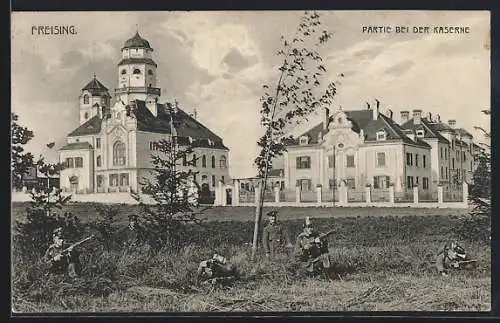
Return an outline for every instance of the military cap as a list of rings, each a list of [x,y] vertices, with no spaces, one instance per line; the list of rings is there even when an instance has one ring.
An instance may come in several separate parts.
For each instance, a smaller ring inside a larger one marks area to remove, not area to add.
[[[278,211],[274,210],[270,211],[267,213],[268,218],[269,217],[277,217]]]

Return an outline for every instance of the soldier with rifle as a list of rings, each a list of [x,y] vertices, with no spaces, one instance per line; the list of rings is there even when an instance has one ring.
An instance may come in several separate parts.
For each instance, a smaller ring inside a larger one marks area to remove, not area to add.
[[[91,236],[73,244],[68,244],[63,237],[63,229],[60,227],[53,231],[53,242],[46,251],[44,255],[44,259],[50,266],[49,272],[54,274],[67,273],[72,278],[76,278],[80,272],[80,268],[79,251],[74,248],[93,237]]]
[[[464,248],[455,241],[445,244],[439,251],[436,258],[436,266],[438,273],[444,276],[448,276],[448,269],[460,269],[469,268],[477,261],[468,259]]]
[[[209,283],[213,285],[219,284],[223,284],[227,285],[235,281],[238,277],[236,267],[232,264],[223,256],[215,253],[212,258],[201,262],[198,268],[196,278],[196,283],[198,284],[203,282],[205,283]]]
[[[309,273],[315,274],[324,270],[328,270],[331,266],[330,259],[328,253],[328,242],[326,238],[336,231],[332,230],[322,234],[318,234],[313,228],[309,217],[306,217],[306,222],[304,226],[303,232],[300,233],[297,238],[296,247],[299,253],[297,257],[299,261],[303,262],[306,269]]]

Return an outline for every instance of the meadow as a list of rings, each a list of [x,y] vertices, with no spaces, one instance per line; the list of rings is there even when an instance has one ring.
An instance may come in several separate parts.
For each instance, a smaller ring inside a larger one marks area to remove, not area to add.
[[[106,237],[102,235],[83,246],[81,258],[84,265],[81,277],[74,281],[58,276],[46,276],[46,268],[40,260],[46,245],[35,246],[27,252],[14,242],[13,249],[13,309],[18,312],[224,312],[243,311],[264,312],[287,311],[489,311],[491,300],[491,263],[489,242],[478,237],[461,241],[472,258],[478,260],[475,269],[453,272],[447,277],[437,276],[434,265],[434,256],[440,246],[451,239],[458,238],[459,217],[468,210],[436,209],[419,209],[279,208],[281,221],[293,237],[299,233],[305,216],[310,216],[318,231],[337,230],[329,238],[330,254],[335,268],[329,277],[307,277],[298,270],[292,255],[285,254],[274,260],[266,260],[260,252],[255,262],[250,261],[254,208],[212,208],[205,210],[204,215],[209,221],[198,225],[190,225],[189,232],[180,248],[165,246],[159,250],[153,250],[146,244],[135,247],[123,247],[121,233],[126,224],[127,214],[139,213],[137,206],[115,205],[117,215]],[[229,289],[193,286],[195,272],[199,262],[210,257],[216,251],[224,255],[237,266],[242,279]],[[82,238],[96,231],[96,221],[100,216],[91,204],[76,203],[67,205],[63,211],[71,211],[82,220]],[[13,204],[12,217],[22,220],[26,204]]]

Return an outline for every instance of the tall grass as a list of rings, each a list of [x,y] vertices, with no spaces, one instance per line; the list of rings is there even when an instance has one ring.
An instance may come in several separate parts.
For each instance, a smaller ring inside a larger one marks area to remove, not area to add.
[[[272,261],[259,257],[255,263],[249,261],[253,222],[226,222],[207,223],[190,227],[181,250],[167,246],[155,251],[145,244],[134,247],[124,247],[119,228],[115,228],[117,233],[107,239],[114,239],[114,243],[104,243],[97,239],[83,246],[81,258],[83,266],[82,276],[73,282],[62,276],[46,276],[47,267],[40,260],[44,248],[27,252],[20,252],[23,248],[13,244],[13,308],[19,311],[34,312],[52,310],[69,310],[92,311],[99,307],[97,299],[109,304],[107,310],[113,310],[113,304],[125,301],[131,287],[140,286],[169,289],[175,295],[198,295],[198,306],[186,305],[186,298],[175,303],[157,300],[161,306],[157,310],[166,310],[165,306],[171,306],[170,310],[218,310],[200,305],[209,302],[199,299],[204,294],[193,288],[195,272],[199,262],[210,257],[216,251],[228,257],[237,267],[242,279],[231,292],[236,295],[240,293],[264,293],[269,289],[276,293],[289,293],[298,286],[307,285],[310,279],[301,274],[300,267],[294,261],[293,255],[282,255],[280,259]],[[345,282],[354,279],[362,286],[363,281],[381,277],[388,278],[398,276],[420,279],[435,279],[434,256],[440,245],[455,237],[454,229],[457,225],[457,219],[444,216],[372,217],[362,217],[313,219],[318,231],[336,229],[336,233],[329,237],[330,253],[334,265],[332,275],[327,279]],[[478,260],[477,268],[473,272],[461,274],[473,277],[488,277],[491,271],[489,245],[481,240],[463,243],[471,257]],[[301,231],[302,220],[289,220],[282,222],[294,237]],[[136,296],[127,308],[134,311],[134,306],[152,309],[138,300],[145,296]],[[85,230],[89,233],[97,231],[90,224]],[[264,305],[254,305],[254,310],[265,310]],[[323,293],[317,285],[314,293]],[[278,304],[272,309],[281,309],[283,304]]]

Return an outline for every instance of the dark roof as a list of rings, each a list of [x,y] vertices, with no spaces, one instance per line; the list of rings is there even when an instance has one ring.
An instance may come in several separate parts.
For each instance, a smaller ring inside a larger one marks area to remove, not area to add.
[[[145,48],[152,49],[148,41],[141,37],[137,31],[136,34],[131,38],[126,41],[122,49],[129,48]]]
[[[223,143],[222,139],[182,110],[178,108],[178,124],[176,127],[179,144],[186,144],[190,143],[193,147],[215,148],[229,150]],[[170,117],[163,104],[158,104],[158,115],[156,118],[146,106],[144,101],[135,100],[136,107],[134,110],[134,114],[137,121],[137,130],[148,132],[170,134]],[[97,114],[68,135],[71,136],[81,136],[85,135],[96,134],[101,131],[101,120]],[[191,142],[189,139],[191,136]]]
[[[156,68],[157,64],[150,58],[125,58],[121,60],[117,65],[136,64],[147,64],[154,65]]]
[[[178,109],[177,118],[179,121],[176,126],[177,136],[182,138],[187,138],[191,137],[193,141],[192,143],[193,147],[202,147],[224,149],[229,150],[223,143],[222,139],[181,109]],[[156,118],[146,106],[144,101],[139,100],[135,100],[135,107],[134,114],[137,120],[137,124],[138,130],[156,133],[166,133],[170,134],[170,115],[163,104],[158,104],[158,113]],[[179,139],[181,141],[186,139]]]
[[[87,149],[93,149],[92,145],[91,145],[87,142],[78,142],[74,143],[71,143],[64,146],[59,150],[70,150]]]
[[[91,92],[92,95],[97,95],[108,94],[108,88],[103,85],[99,80],[98,81],[95,75],[92,80],[84,87],[83,86],[82,91],[86,90],[90,92]]]
[[[451,130],[449,126],[443,123],[430,122],[425,118],[421,118],[421,124],[415,124],[413,118],[401,125],[401,128],[406,129],[420,130],[424,130],[424,138],[430,138],[437,139],[442,142],[449,143],[449,141],[439,133],[440,129],[445,129],[449,128]]]
[[[365,142],[376,142],[376,133],[381,130],[386,130],[386,140],[402,140],[404,143],[422,146],[427,148],[431,148],[429,144],[416,137],[414,141],[404,134],[402,128],[390,118],[381,113],[380,112],[377,120],[373,120],[373,111],[368,109],[364,110],[343,111],[346,115],[348,120],[352,122],[352,130],[359,133],[363,130]],[[318,134],[321,132],[323,136],[328,132],[328,129],[323,129],[323,123],[320,123],[298,137],[289,144],[292,145],[299,145],[299,138],[305,135],[309,137],[309,144],[313,145],[318,143]],[[330,117],[328,122],[332,122],[332,117]]]
[[[69,134],[68,136],[81,136],[85,135],[96,134],[100,132],[101,130],[101,120],[98,115],[96,115],[84,123],[76,129]]]

